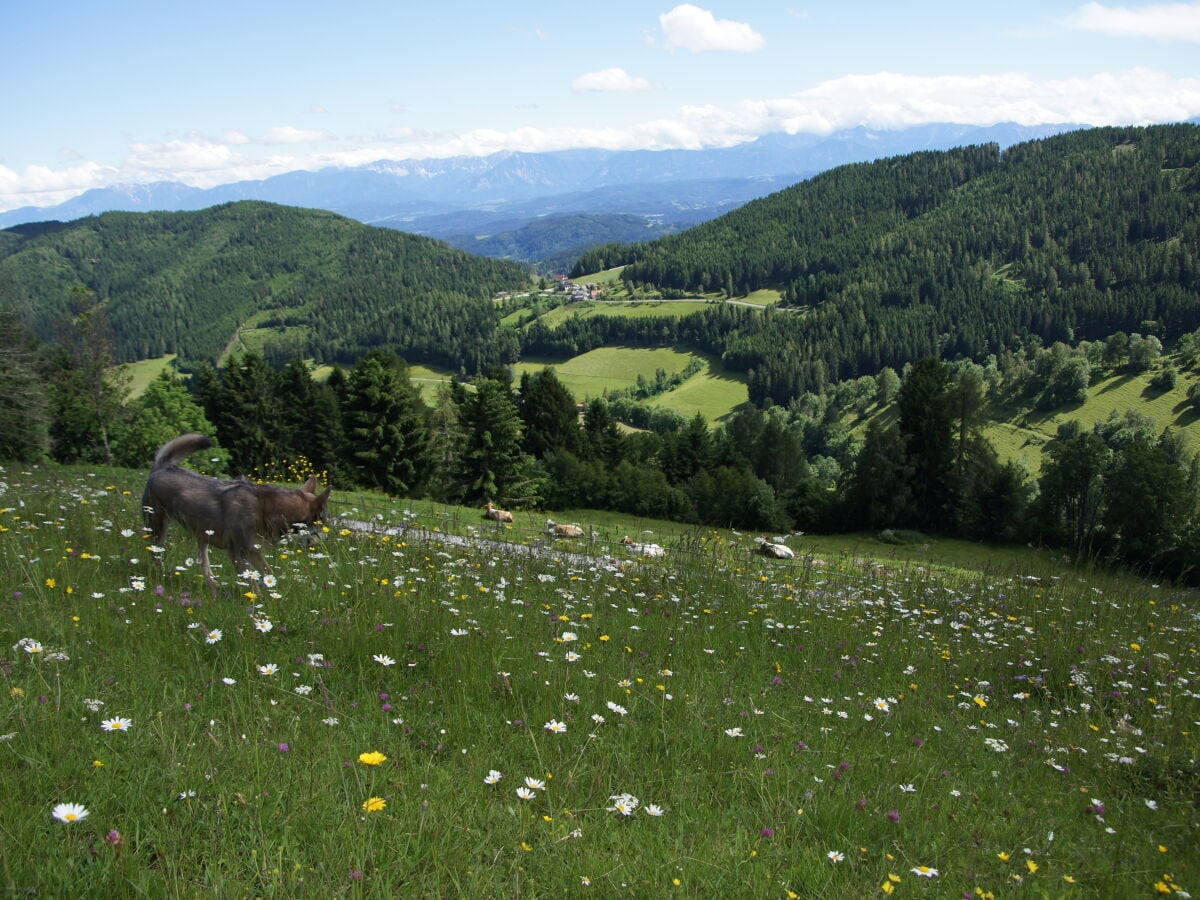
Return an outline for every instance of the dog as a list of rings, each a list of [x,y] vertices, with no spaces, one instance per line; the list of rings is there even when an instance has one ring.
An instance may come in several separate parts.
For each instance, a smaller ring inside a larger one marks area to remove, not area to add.
[[[316,478],[310,478],[301,489],[255,484],[245,479],[231,480],[212,478],[181,467],[178,463],[193,453],[212,447],[212,439],[204,434],[188,433],[173,439],[158,449],[142,496],[144,524],[154,544],[163,545],[170,520],[179,523],[197,539],[204,578],[215,596],[218,588],[210,565],[209,546],[226,550],[238,573],[247,565],[264,574],[270,569],[261,552],[262,544],[277,541],[295,529],[310,531],[323,519],[331,489],[329,485],[318,495]]]

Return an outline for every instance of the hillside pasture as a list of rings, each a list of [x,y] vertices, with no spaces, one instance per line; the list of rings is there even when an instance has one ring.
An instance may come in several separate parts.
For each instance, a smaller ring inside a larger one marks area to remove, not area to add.
[[[147,386],[165,370],[174,365],[177,358],[176,353],[163,356],[125,364],[120,367],[130,378],[129,387],[131,399],[140,396]]]
[[[719,422],[739,406],[748,402],[747,387],[743,376],[729,371],[718,358],[710,354],[698,354],[706,361],[706,369],[688,379],[676,389],[651,398],[648,404],[669,409],[688,419],[699,413],[710,426]]]
[[[1030,556],[1004,566],[864,565],[832,545],[817,559],[805,537],[784,535],[799,557],[784,563],[755,555],[750,535],[629,520],[604,523],[601,539],[547,539],[535,514],[508,527],[485,522],[477,509],[447,519],[400,500],[335,495],[335,514],[371,520],[367,530],[334,521],[320,543],[271,547],[272,574],[232,572],[218,555],[219,597],[205,591],[190,541],[172,532],[165,547],[149,547],[139,533],[142,471],[39,468],[3,471],[0,516],[0,811],[0,883],[12,893],[52,896],[493,897],[603,896],[778,897],[1146,896],[1195,890],[1200,699],[1195,597],[1164,586],[1107,578]],[[661,559],[634,558],[611,537],[625,528],[668,549]],[[554,518],[594,524],[584,510]]]
[[[682,371],[694,359],[703,357],[692,351],[670,348],[604,347],[561,361],[539,358],[530,358],[517,363],[514,369],[518,380],[522,373],[539,371],[552,366],[557,377],[579,401],[601,396],[607,391],[635,387],[639,375],[653,382],[656,371],[661,368],[669,375]]]

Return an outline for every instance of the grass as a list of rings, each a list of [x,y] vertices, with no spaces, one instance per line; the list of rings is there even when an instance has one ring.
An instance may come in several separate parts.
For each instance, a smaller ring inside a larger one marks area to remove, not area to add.
[[[177,357],[177,354],[169,354],[165,356],[143,360],[123,365],[121,368],[130,376],[130,397],[135,398],[141,394],[151,382],[159,376],[163,370],[173,365]]]
[[[1194,594],[1074,571],[1039,557],[1015,558],[1004,566],[865,565],[793,534],[801,560],[783,564],[752,555],[749,536],[569,513],[554,516],[598,528],[594,539],[548,541],[534,512],[497,531],[473,511],[339,494],[338,513],[413,527],[401,533],[339,531],[310,549],[285,544],[272,550],[273,582],[218,570],[226,588],[215,600],[203,590],[189,542],[173,532],[166,549],[148,548],[137,532],[143,472],[50,468],[0,471],[0,711],[0,888],[56,896],[553,896],[844,897],[1131,896],[1196,887],[1200,646]],[[614,536],[638,524],[669,551],[663,560],[628,559]],[[53,808],[80,803],[89,815],[70,824],[53,819]],[[888,545],[883,553],[933,554],[919,545]]]
[[[707,362],[707,368],[702,372],[690,378],[674,390],[652,398],[648,403],[671,409],[689,420],[698,413],[711,425],[720,421],[736,408],[749,400],[744,376],[729,372],[717,355],[699,354]]]
[[[600,396],[605,392],[635,386],[639,374],[653,383],[657,369],[661,368],[669,375],[682,371],[694,359],[704,359],[703,355],[692,351],[669,348],[644,349],[625,347],[603,347],[563,361],[533,359],[522,361],[514,367],[516,381],[525,371],[536,372],[553,365],[557,377],[579,401]]]

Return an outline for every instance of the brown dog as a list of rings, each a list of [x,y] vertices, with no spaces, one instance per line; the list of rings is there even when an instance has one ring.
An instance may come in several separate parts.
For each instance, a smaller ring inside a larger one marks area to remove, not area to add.
[[[236,572],[241,572],[246,564],[263,573],[270,569],[261,552],[262,543],[277,541],[294,530],[310,531],[323,518],[330,488],[317,495],[317,480],[311,477],[301,490],[255,484],[245,480],[226,480],[205,476],[179,466],[179,462],[192,453],[212,447],[212,440],[206,435],[191,433],[173,439],[157,451],[143,496],[144,525],[155,544],[163,544],[169,521],[177,521],[196,537],[205,580],[216,595],[216,583],[209,561],[209,545],[224,549],[233,561]]]

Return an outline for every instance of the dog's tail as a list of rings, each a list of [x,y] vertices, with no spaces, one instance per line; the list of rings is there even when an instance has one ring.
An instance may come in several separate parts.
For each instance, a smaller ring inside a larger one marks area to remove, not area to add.
[[[188,433],[180,436],[163,445],[155,454],[152,471],[176,464],[194,452],[212,447],[214,443],[209,436],[197,433]]]

